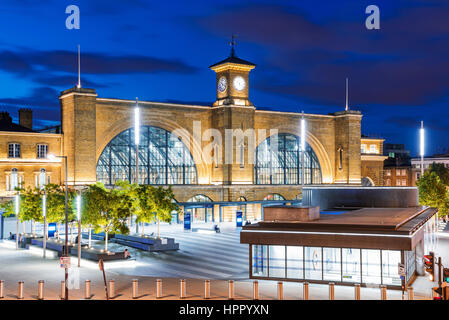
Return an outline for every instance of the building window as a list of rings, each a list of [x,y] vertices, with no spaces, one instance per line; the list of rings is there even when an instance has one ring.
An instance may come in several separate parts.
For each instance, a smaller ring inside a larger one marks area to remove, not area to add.
[[[299,137],[289,134],[278,134],[270,137],[263,141],[257,148],[255,154],[255,163],[254,168],[255,178],[255,184],[302,184],[302,153],[300,150],[300,141]],[[321,184],[321,171],[319,162],[315,153],[307,143],[304,154],[304,184]]]
[[[401,172],[402,176],[406,176],[407,174],[406,169],[402,169]]]
[[[9,144],[8,157],[11,158],[20,158],[21,156],[21,145],[17,143],[11,143]]]
[[[353,282],[360,283],[361,281],[360,269],[361,261],[361,256],[360,249],[348,248],[342,248],[342,268],[343,266],[342,274],[342,278],[343,282]]]
[[[395,158],[395,153],[393,152],[389,152],[389,157],[391,158]]]
[[[381,267],[380,250],[374,250],[362,249],[362,283],[366,283],[381,284]]]
[[[370,153],[378,153],[377,149],[377,145],[373,144],[371,144],[370,147]]]
[[[391,170],[386,170],[385,173],[386,176],[391,176]]]
[[[332,281],[341,281],[341,248],[323,248],[323,280]]]
[[[197,184],[197,170],[192,156],[189,150],[178,137],[167,131],[161,128],[149,126],[140,126],[140,133],[139,156],[139,183],[144,184],[154,184],[158,185],[177,184]],[[97,164],[97,180],[107,185],[111,185],[120,180],[136,181],[136,146],[134,143],[134,129],[132,128],[124,131],[111,140],[102,153]]]
[[[386,179],[386,186],[391,186],[391,179]]]
[[[396,169],[396,176],[401,176],[401,170],[400,169]]]
[[[271,194],[267,195],[264,199],[264,201],[270,201],[281,200],[285,200],[285,199],[282,195],[278,194]]]
[[[382,270],[383,284],[388,285],[401,285],[401,280],[398,274],[398,264],[401,263],[401,251],[386,250],[382,250]]]
[[[253,245],[252,248],[252,274],[253,276],[266,277],[268,274],[268,265],[267,246],[265,245]]]
[[[366,153],[366,144],[361,144],[361,153],[364,154]]]
[[[305,247],[305,279],[318,280],[322,280],[322,247]]]
[[[284,246],[274,246],[270,245],[269,248],[269,277],[278,278],[285,278],[285,253],[286,247]]]
[[[300,246],[287,246],[287,278],[298,279],[303,279],[304,277],[303,272],[304,274],[304,266],[303,268],[304,262],[303,255],[304,251],[304,247]]]
[[[44,144],[38,144],[37,147],[37,158],[38,158],[42,159],[47,158],[48,150],[48,145]]]
[[[402,186],[407,186],[407,179],[402,179]]]
[[[19,180],[18,169],[14,168],[11,170],[10,181],[9,190],[12,191],[14,191],[16,187],[19,187]]]
[[[401,179],[396,179],[396,186],[401,186]]]

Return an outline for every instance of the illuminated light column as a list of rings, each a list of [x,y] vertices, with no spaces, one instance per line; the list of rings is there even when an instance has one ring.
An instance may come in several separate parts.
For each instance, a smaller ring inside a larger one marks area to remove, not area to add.
[[[81,194],[78,194],[76,200],[77,213],[78,227],[78,267],[80,267],[81,251],[81,209]]]
[[[420,147],[421,165],[421,177],[423,177],[424,173],[424,151],[425,147],[424,136],[424,132],[423,121],[421,121],[420,136]]]
[[[140,133],[140,110],[138,104],[138,99],[136,96],[136,105],[134,111],[134,135],[136,150],[136,174],[135,172],[136,178],[136,183],[138,186],[139,182],[139,167],[138,169],[139,163],[139,153]],[[138,223],[136,220],[136,233],[138,234],[139,230],[138,229]]]
[[[16,249],[20,248],[19,247],[19,240],[18,242],[19,234],[19,191],[15,197],[15,211],[17,223],[16,240]]]
[[[306,123],[304,117],[304,111],[302,111],[301,126],[300,136],[301,142],[301,164],[302,170],[301,179],[302,189],[304,186],[304,173],[305,175],[304,168],[305,170],[304,161],[305,146],[306,134]],[[303,190],[300,191],[303,192]]]
[[[43,257],[45,260],[46,256],[46,240],[47,236],[46,219],[46,191],[44,188],[44,192],[42,200],[42,206],[43,222],[44,226],[43,227]]]

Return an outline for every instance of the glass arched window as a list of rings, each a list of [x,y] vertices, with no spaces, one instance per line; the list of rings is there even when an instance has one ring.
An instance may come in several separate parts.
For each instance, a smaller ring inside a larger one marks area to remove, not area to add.
[[[212,202],[212,200],[208,197],[204,195],[198,194],[200,195],[196,195],[189,199],[187,202]]]
[[[270,194],[268,195],[264,198],[264,201],[283,200],[285,200],[285,199],[282,195],[278,194]]]
[[[140,126],[140,133],[139,156],[139,184],[158,184],[162,185],[171,184],[197,184],[197,173],[194,161],[188,149],[179,138],[167,131],[158,127],[146,126]],[[97,180],[107,185],[111,185],[120,180],[127,180],[132,182],[136,182],[136,146],[134,143],[134,129],[131,128],[124,131],[111,140],[102,153],[97,164]]]
[[[293,134],[283,134],[275,135],[270,137],[265,140],[257,147],[255,155],[255,184],[302,184],[302,169],[300,143],[300,138]],[[320,165],[316,154],[310,146],[306,144],[304,156],[304,184],[320,184],[322,180]]]

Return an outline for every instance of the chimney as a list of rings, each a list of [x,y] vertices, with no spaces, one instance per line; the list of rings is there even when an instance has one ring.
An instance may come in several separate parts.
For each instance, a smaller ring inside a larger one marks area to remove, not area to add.
[[[3,112],[0,112],[0,121],[5,121],[9,123],[12,123],[12,119],[10,115],[9,116],[9,112],[5,111],[1,111]]]
[[[32,110],[30,109],[21,108],[20,110],[19,108],[19,125],[20,125],[29,129],[32,130],[33,126],[32,121]]]

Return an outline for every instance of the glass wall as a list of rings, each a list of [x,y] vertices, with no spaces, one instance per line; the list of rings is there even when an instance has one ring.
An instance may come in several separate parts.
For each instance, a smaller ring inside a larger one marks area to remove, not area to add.
[[[263,141],[257,148],[255,154],[255,163],[254,167],[255,173],[255,184],[301,184],[302,180],[302,168],[300,144],[300,138],[291,134],[278,134],[270,137]],[[318,159],[312,148],[307,143],[304,155],[304,184],[321,184],[321,171]]]
[[[401,282],[398,272],[398,265],[401,261],[401,251],[395,250],[383,250],[348,248],[307,247],[297,246],[282,246],[252,245],[252,277],[272,278],[316,280],[334,282],[342,282],[400,286]],[[404,253],[406,257],[407,280],[415,273],[414,251]]]
[[[197,174],[195,164],[191,155],[187,147],[183,144],[181,140],[171,133],[163,129],[150,126],[140,126],[139,160],[139,184],[197,184]],[[104,149],[97,163],[97,180],[107,185],[112,185],[118,180],[127,180],[135,183],[136,177],[136,146],[134,143],[134,127],[124,131],[111,140]]]

